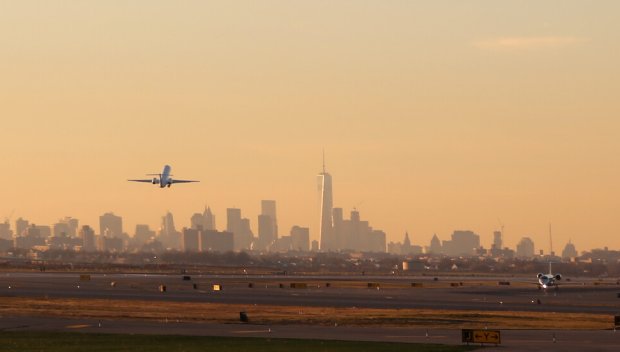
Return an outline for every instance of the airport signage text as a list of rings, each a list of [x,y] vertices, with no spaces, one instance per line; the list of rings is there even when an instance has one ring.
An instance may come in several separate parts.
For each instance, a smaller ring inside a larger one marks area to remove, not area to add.
[[[480,330],[466,329],[462,329],[462,342],[467,343],[480,343],[501,344],[501,335],[500,330]]]

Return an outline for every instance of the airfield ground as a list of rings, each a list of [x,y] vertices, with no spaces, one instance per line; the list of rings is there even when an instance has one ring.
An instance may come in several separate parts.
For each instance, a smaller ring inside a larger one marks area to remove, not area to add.
[[[7,331],[71,331],[117,333],[241,336],[338,340],[460,344],[460,329],[501,329],[503,333],[502,351],[522,348],[547,350],[561,347],[566,351],[595,346],[600,350],[615,350],[620,343],[620,335],[613,331],[614,315],[620,315],[620,289],[615,280],[573,280],[558,290],[540,290],[527,278],[459,277],[357,277],[250,275],[179,275],[6,272],[0,274],[0,329]],[[240,312],[247,314],[248,322],[240,323]],[[222,290],[214,290],[214,285],[219,285]]]

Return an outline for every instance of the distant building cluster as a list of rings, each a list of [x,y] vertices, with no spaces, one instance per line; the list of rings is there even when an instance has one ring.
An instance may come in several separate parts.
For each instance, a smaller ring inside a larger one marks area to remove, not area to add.
[[[15,233],[11,228],[8,218],[4,223],[0,223],[0,249],[5,251],[14,248],[44,251],[58,249],[92,252],[155,251],[174,250],[192,252],[263,251],[269,252],[310,251],[309,227],[292,226],[289,235],[279,235],[276,216],[276,201],[265,199],[262,203],[262,213],[258,216],[259,236],[255,237],[250,226],[250,220],[241,216],[241,210],[236,208],[227,208],[227,218],[226,231],[217,231],[215,223],[215,217],[210,208],[206,207],[202,213],[194,213],[190,219],[190,226],[177,231],[173,214],[168,211],[161,219],[159,231],[152,230],[145,224],[137,224],[133,236],[128,235],[123,229],[123,218],[111,212],[99,216],[99,231],[85,224],[78,231],[78,220],[69,217],[62,219],[51,227],[32,224],[27,220],[20,218],[15,221]]]
[[[541,250],[536,254],[534,242],[530,237],[522,237],[518,243],[515,250],[506,247],[502,247],[503,240],[501,231],[494,231],[492,244],[489,250],[480,245],[480,236],[472,231],[465,231],[457,230],[452,233],[450,240],[441,241],[435,233],[428,245],[423,250],[421,246],[411,245],[410,239],[408,233],[405,234],[404,241],[395,243],[391,241],[388,245],[388,252],[393,254],[408,255],[428,254],[435,255],[443,255],[451,257],[462,257],[485,256],[497,258],[507,258],[530,259],[538,257],[543,257],[550,259],[574,260],[579,255],[573,243],[569,240],[562,252],[561,256],[557,257],[551,250],[546,254]]]
[[[373,252],[379,252],[384,253],[386,250],[386,235],[384,231],[374,229],[369,225],[368,221],[362,221],[360,217],[360,213],[355,209],[351,212],[350,219],[344,219],[342,208],[333,208],[332,181],[331,175],[325,171],[325,167],[323,167],[323,172],[318,175],[319,194],[321,203],[320,207],[320,250],[324,252],[350,251]]]
[[[189,220],[190,226],[178,230],[172,213],[168,212],[162,217],[159,230],[152,230],[149,225],[137,224],[132,237],[123,230],[123,218],[111,212],[100,215],[98,231],[88,225],[79,226],[79,220],[67,216],[51,226],[34,224],[23,218],[16,219],[13,232],[8,217],[0,226],[0,250],[5,251],[15,248],[44,251],[54,249],[94,252],[150,251],[154,252],[170,250],[193,252],[253,251],[258,252],[306,252],[310,251],[387,253],[410,256],[424,254],[456,257],[483,256],[525,259],[543,255],[542,250],[537,254],[531,237],[522,237],[514,250],[504,246],[502,230],[493,232],[491,249],[482,248],[479,234],[466,230],[457,230],[452,233],[450,239],[441,241],[435,233],[428,246],[413,245],[409,233],[405,233],[403,241],[386,243],[386,233],[370,226],[369,222],[361,219],[360,212],[354,208],[346,219],[342,208],[333,207],[332,176],[324,168],[318,175],[318,186],[320,202],[318,233],[320,239],[310,242],[310,231],[309,227],[293,226],[287,235],[280,235],[275,200],[261,200],[261,211],[257,219],[257,236],[252,230],[250,219],[243,217],[240,208],[226,208],[226,231],[217,231],[216,219],[210,207],[205,207],[204,211],[193,214]],[[575,247],[570,240],[560,255],[564,260],[579,256]],[[551,250],[549,256],[556,255]]]

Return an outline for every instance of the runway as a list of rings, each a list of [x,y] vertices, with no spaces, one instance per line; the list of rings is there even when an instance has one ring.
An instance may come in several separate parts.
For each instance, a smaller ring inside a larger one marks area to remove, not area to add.
[[[403,327],[366,327],[332,326],[284,325],[273,326],[246,324],[207,324],[164,321],[100,320],[34,317],[0,317],[0,331],[53,331],[93,333],[177,335],[200,336],[212,336],[288,338],[335,340],[370,341],[417,343],[431,343],[453,345],[461,344],[461,331],[456,329],[414,329]],[[617,351],[620,344],[620,331],[606,330],[589,331],[577,330],[502,330],[502,340],[500,346],[485,345],[484,351]]]
[[[526,285],[518,282],[510,286],[497,286],[497,279],[461,278],[443,278],[439,282],[427,277],[421,278],[344,277],[232,276],[212,276],[188,275],[190,280],[183,280],[184,275],[90,274],[90,281],[80,281],[80,273],[1,273],[0,278],[0,296],[66,298],[90,298],[156,300],[191,302],[328,307],[448,309],[577,313],[620,314],[620,285],[585,285],[563,286],[558,290],[538,290],[535,285]],[[290,289],[290,282],[302,282],[308,284],[306,289]],[[213,284],[220,284],[223,291],[212,291]],[[366,288],[367,283],[378,283],[380,288]],[[423,284],[422,288],[411,287],[412,282]],[[166,292],[159,292],[160,285],[166,285]],[[454,287],[451,283],[463,283]]]
[[[614,281],[598,282],[591,280],[564,286],[558,291],[539,290],[525,278],[514,279],[510,286],[497,285],[500,278],[441,277],[436,280],[430,277],[259,276],[250,276],[118,274],[90,274],[88,281],[78,273],[0,272],[0,297],[61,298],[108,299],[112,305],[114,300],[128,300],[162,302],[189,302],[254,305],[392,309],[419,308],[437,310],[514,311],[535,312],[546,315],[557,313],[587,313],[605,315],[620,315],[620,288]],[[461,344],[461,329],[430,329],[378,326],[349,326],[224,324],[168,320],[90,319],[73,319],[60,317],[4,316],[0,320],[0,330],[21,330],[70,331],[110,333],[197,335],[216,336],[247,336],[281,338],[297,338]],[[551,350],[574,351],[616,351],[620,343],[620,332],[614,332],[611,322],[608,330],[502,330],[502,345],[496,350],[507,351],[547,351]],[[291,288],[291,283],[304,283],[306,288]],[[221,285],[222,291],[213,291],[213,284]],[[166,292],[159,291],[161,284],[166,286]]]

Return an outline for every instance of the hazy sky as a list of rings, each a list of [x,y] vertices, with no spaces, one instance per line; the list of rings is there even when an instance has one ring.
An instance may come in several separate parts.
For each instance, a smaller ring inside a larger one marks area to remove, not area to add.
[[[216,215],[218,228],[224,228],[226,207],[240,207],[256,232],[261,199],[276,199],[280,232],[287,235],[292,224],[311,227],[311,238],[316,240],[319,214],[316,179],[324,147],[334,186],[334,203],[349,212],[355,206],[373,227],[387,231],[388,240],[401,241],[408,230],[414,243],[427,245],[433,233],[446,240],[454,229],[470,229],[480,234],[483,246],[490,247],[492,231],[505,224],[505,244],[513,247],[523,235],[533,237],[537,249],[548,250],[548,224],[552,222],[556,252],[571,238],[578,250],[606,246],[620,250],[620,26],[618,1],[290,1],[0,1],[0,150],[3,186],[0,192],[0,218],[14,213],[38,224],[51,224],[67,214],[98,229],[98,215],[110,211],[123,216],[125,232],[133,233],[136,222],[158,227],[162,214],[172,210],[178,227],[189,225],[189,217],[209,203]],[[159,171],[168,162],[175,176],[203,181],[166,189],[125,181]]]

